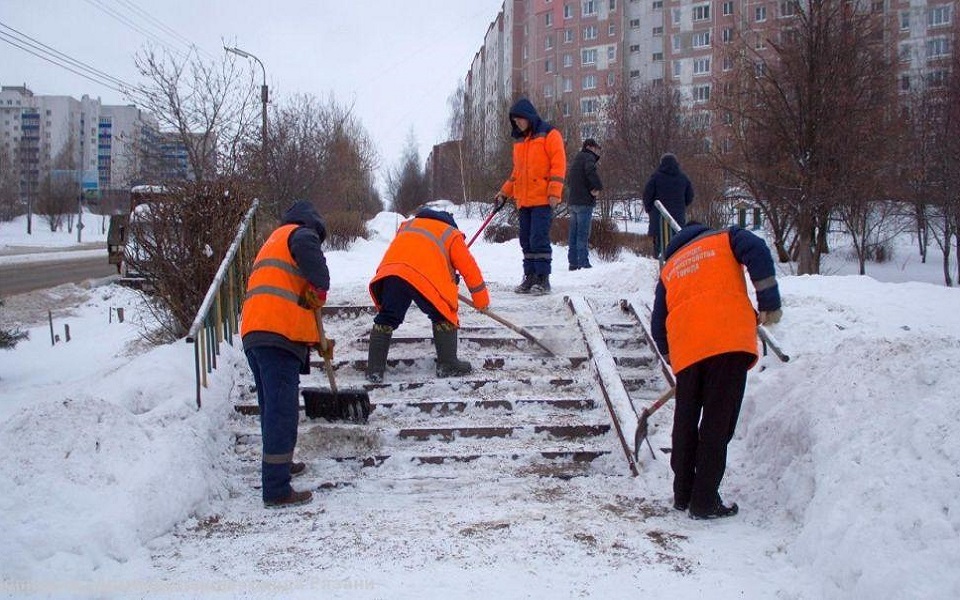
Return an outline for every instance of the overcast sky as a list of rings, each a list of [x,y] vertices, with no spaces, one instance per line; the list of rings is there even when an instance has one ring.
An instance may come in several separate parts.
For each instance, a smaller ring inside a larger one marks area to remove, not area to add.
[[[0,84],[25,85],[38,95],[98,96],[104,104],[126,104],[120,93],[32,55],[10,44],[11,28],[51,48],[125,82],[141,83],[134,65],[134,54],[147,43],[161,43],[180,52],[188,44],[195,44],[206,59],[221,58],[224,42],[252,53],[262,61],[274,100],[297,93],[309,93],[323,99],[332,92],[340,103],[354,105],[356,113],[378,146],[382,167],[395,167],[412,127],[423,162],[433,144],[444,139],[449,112],[446,101],[467,70],[503,0],[278,0],[273,2],[237,0],[0,0]]]

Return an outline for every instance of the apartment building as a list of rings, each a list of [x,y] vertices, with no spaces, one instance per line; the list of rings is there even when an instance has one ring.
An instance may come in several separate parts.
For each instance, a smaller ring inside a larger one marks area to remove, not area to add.
[[[676,87],[691,106],[704,109],[698,118],[708,127],[717,121],[710,112],[710,99],[733,65],[723,49],[743,34],[759,53],[768,51],[768,40],[780,39],[779,33],[795,19],[796,3],[790,0],[506,0],[467,74],[468,106],[476,123],[486,122],[487,131],[493,130],[495,114],[477,108],[507,103],[521,96],[527,96],[550,117],[574,116],[581,125],[580,137],[604,137],[604,102],[624,86],[657,85],[664,82]],[[922,83],[936,86],[944,81],[953,54],[957,31],[956,0],[872,0],[859,8],[880,14],[889,25],[889,34],[899,40],[900,60],[899,87],[905,92]],[[512,73],[504,69],[512,56]],[[495,122],[502,135],[503,123]],[[558,114],[549,113],[554,105]]]

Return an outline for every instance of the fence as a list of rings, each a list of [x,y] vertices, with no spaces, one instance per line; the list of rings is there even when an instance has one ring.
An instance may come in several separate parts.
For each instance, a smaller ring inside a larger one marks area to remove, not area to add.
[[[228,250],[204,299],[186,338],[187,343],[193,343],[195,350],[196,400],[198,409],[201,405],[201,388],[207,386],[207,375],[216,368],[221,342],[225,341],[232,345],[234,334],[238,332],[239,318],[252,259],[257,251],[256,218],[259,201],[255,199],[240,225],[237,234]]]

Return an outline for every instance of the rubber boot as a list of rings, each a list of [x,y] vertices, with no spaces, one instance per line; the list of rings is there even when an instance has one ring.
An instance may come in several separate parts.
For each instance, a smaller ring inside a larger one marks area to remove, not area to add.
[[[530,293],[531,288],[536,280],[536,276],[531,273],[525,273],[522,281],[515,289],[514,287],[514,292],[520,294],[526,294]]]
[[[376,383],[382,382],[393,331],[393,328],[387,325],[374,324],[370,334],[366,377],[368,381]]]
[[[443,378],[466,375],[472,371],[470,362],[458,360],[457,355],[458,337],[457,328],[450,322],[434,324],[433,333],[435,346],[437,355],[436,370],[437,377]]]
[[[529,291],[530,295],[544,295],[550,293],[551,289],[549,279],[549,275],[535,275],[535,280]]]

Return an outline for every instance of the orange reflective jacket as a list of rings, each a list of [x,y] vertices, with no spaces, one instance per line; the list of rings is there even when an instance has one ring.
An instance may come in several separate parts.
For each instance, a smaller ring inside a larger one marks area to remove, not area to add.
[[[660,278],[666,290],[666,303],[668,310],[666,326],[671,366],[675,373],[700,360],[719,354],[740,351],[758,355],[756,336],[756,314],[747,292],[743,267],[736,259],[731,248],[729,234],[726,230],[705,235],[682,247],[669,258],[662,269]]]
[[[389,276],[398,276],[410,284],[434,306],[449,321],[458,327],[458,285],[455,278],[456,272],[462,274],[476,306],[481,309],[489,306],[489,295],[480,270],[464,241],[464,235],[460,230],[437,219],[425,218],[415,218],[400,225],[396,237],[388,248],[370,285],[370,293],[376,306],[380,309],[379,301],[373,292],[373,283]]]
[[[547,134],[540,133],[527,136],[514,143],[513,150],[513,168],[510,178],[502,185],[501,192],[507,196],[516,199],[517,208],[549,205],[548,197],[562,197],[566,167],[566,158],[562,136],[557,129],[551,129]]]
[[[314,312],[303,304],[304,294],[309,284],[300,271],[289,250],[288,239],[299,224],[288,224],[277,228],[263,245],[256,257],[248,284],[242,312],[241,336],[253,331],[265,331],[279,334],[292,341],[313,344],[319,342],[319,333]]]

